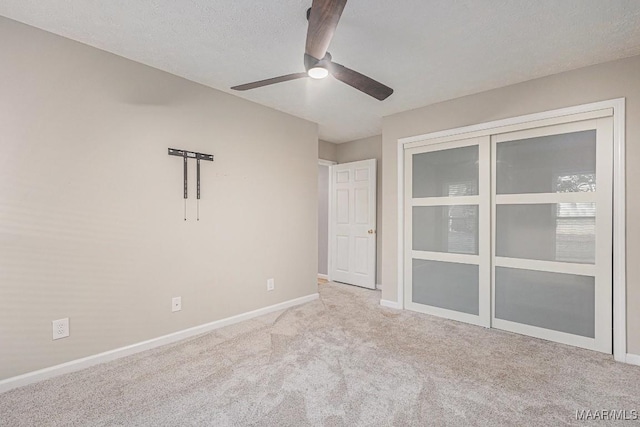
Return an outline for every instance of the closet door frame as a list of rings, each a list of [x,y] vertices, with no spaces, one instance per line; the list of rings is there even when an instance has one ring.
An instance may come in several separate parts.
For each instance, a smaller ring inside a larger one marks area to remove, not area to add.
[[[626,314],[626,236],[625,139],[625,98],[619,98],[563,108],[440,131],[397,139],[396,153],[397,179],[397,252],[396,287],[395,292],[385,292],[381,300],[381,305],[400,309],[404,309],[405,246],[404,242],[405,224],[405,191],[404,187],[405,149],[413,147],[482,136],[571,122],[613,116],[613,305],[613,353],[616,361],[633,363],[637,356],[627,354],[626,335],[627,331]]]

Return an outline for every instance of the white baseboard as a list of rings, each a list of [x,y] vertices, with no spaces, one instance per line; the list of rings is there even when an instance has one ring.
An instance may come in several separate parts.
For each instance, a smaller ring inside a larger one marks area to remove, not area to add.
[[[380,301],[380,305],[385,307],[397,309],[401,309],[402,308],[398,302],[381,299]]]
[[[329,280],[329,279],[328,275],[324,274],[319,274],[318,272],[318,278],[320,279]]]
[[[625,359],[625,363],[636,365],[640,366],[640,355],[633,354],[627,353]]]
[[[183,330],[134,344],[46,368],[9,378],[0,381],[0,393],[57,376],[76,371],[137,353],[172,343],[207,332],[287,308],[313,301],[319,298],[319,293],[305,296],[241,314]]]

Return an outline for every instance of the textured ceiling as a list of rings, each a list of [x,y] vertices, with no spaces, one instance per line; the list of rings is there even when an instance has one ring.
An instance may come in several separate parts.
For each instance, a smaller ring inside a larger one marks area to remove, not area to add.
[[[640,54],[640,0],[429,0],[349,0],[329,50],[335,61],[368,75],[394,88],[395,92],[387,101],[379,102],[331,78],[320,81],[303,79],[245,92],[229,91],[230,86],[303,70],[303,55],[307,25],[305,13],[312,0],[249,1],[245,0],[64,0],[54,1],[28,0],[1,0],[0,15],[26,23],[318,123],[321,138],[333,142],[343,142],[381,133],[381,117],[432,103],[614,59]]]

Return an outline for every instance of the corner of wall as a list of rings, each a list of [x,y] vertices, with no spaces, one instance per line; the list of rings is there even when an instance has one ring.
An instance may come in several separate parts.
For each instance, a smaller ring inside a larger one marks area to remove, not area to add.
[[[318,157],[319,159],[337,162],[337,144],[332,143],[324,140],[318,139]]]

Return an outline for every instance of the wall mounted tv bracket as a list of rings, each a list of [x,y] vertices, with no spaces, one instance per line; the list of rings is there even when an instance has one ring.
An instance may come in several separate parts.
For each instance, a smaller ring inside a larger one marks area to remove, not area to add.
[[[168,152],[169,155],[181,157],[183,158],[183,168],[184,180],[183,184],[184,212],[184,220],[187,221],[187,207],[188,189],[187,170],[188,172],[187,163],[188,159],[196,159],[197,167],[197,221],[199,221],[199,201],[201,197],[200,168],[200,160],[210,161],[214,161],[214,155],[200,153],[170,148],[169,147]]]

